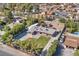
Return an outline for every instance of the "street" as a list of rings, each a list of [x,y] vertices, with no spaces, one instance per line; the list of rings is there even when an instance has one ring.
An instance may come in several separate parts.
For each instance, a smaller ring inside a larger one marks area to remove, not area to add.
[[[0,44],[0,55],[4,55],[8,56],[6,55],[11,56],[30,56],[26,53],[24,53],[20,51],[10,47],[6,45],[2,44],[1,46]]]
[[[13,55],[4,51],[0,50],[0,56],[13,56]]]

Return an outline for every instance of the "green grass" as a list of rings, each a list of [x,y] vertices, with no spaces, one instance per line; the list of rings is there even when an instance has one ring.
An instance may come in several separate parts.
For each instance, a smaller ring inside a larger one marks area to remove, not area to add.
[[[79,50],[76,50],[74,53],[75,56],[79,56]]]
[[[38,38],[36,43],[40,46],[38,47],[44,48],[44,46],[48,43],[49,39],[48,37],[41,36],[40,38],[39,36],[39,40]]]

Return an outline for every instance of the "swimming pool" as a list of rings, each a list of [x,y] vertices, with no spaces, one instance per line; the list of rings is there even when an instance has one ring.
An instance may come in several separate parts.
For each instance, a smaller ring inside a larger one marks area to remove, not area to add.
[[[79,35],[79,32],[75,32],[72,34]]]

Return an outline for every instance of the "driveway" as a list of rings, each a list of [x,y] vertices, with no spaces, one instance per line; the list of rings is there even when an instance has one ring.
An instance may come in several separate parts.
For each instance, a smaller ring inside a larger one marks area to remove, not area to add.
[[[74,50],[75,49],[68,48],[64,48],[66,49],[62,49],[62,56],[73,56]]]
[[[64,48],[64,47],[62,43],[60,43],[55,54],[55,56],[73,56],[74,50],[75,49],[69,48]]]

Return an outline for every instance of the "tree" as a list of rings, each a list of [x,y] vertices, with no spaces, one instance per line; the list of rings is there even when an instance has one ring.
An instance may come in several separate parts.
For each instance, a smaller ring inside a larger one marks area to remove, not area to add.
[[[11,11],[9,11],[7,15],[7,16],[10,20],[13,19],[13,16]]]
[[[72,32],[73,32],[77,31],[77,27],[76,23],[72,20],[68,19],[66,22],[66,26],[69,30],[67,31]]]
[[[5,25],[7,23],[3,22],[0,18],[0,25]]]
[[[5,15],[8,20],[8,23],[11,23],[13,18],[14,18],[12,13],[10,9],[5,9],[4,11]]]
[[[25,29],[25,25],[22,23],[20,24],[18,24],[14,25],[12,29],[11,28],[11,33],[14,35],[18,34],[18,33],[24,29]]]
[[[30,12],[31,12],[33,8],[32,4],[28,4],[27,10]]]
[[[7,38],[6,43],[7,45],[12,46],[13,35],[9,35]]]
[[[62,18],[58,20],[62,23],[65,23],[67,21],[63,18]]]
[[[58,41],[54,41],[49,49],[47,53],[47,56],[51,56],[55,54],[54,53],[56,52],[56,49],[58,45]]]
[[[5,25],[4,27],[4,31],[9,31],[10,29],[10,27]]]
[[[9,37],[10,33],[8,30],[3,36],[2,34],[2,40],[5,41],[7,40],[7,37]]]

